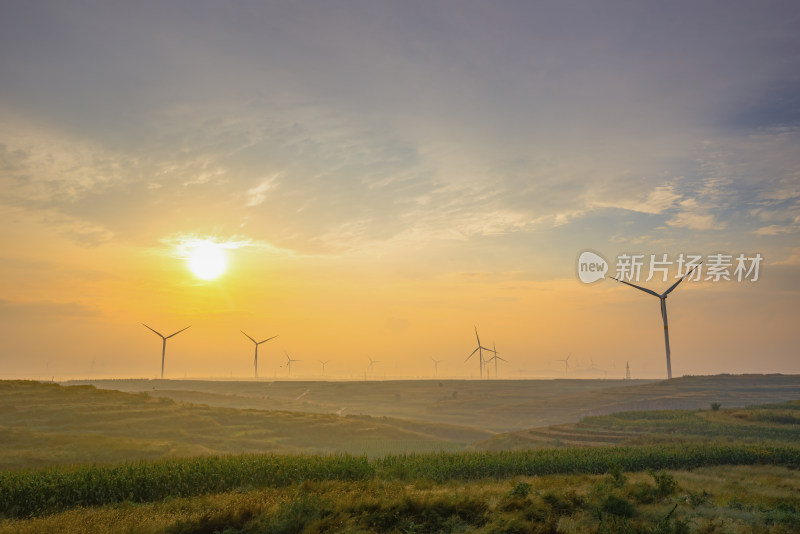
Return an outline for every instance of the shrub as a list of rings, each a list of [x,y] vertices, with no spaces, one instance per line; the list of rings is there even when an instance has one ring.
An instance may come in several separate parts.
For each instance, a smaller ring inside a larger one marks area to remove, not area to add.
[[[711,409],[714,411],[718,411],[721,407],[721,403],[717,402],[712,402],[710,405]]]
[[[623,498],[613,495],[608,495],[604,500],[600,506],[600,512],[604,514],[609,514],[621,517],[629,518],[634,516],[636,512],[634,505],[629,501]]]
[[[509,494],[512,496],[525,498],[531,493],[532,489],[531,484],[523,481],[519,481],[514,487]]]
[[[664,472],[652,472],[651,470],[650,474],[653,478],[657,486],[656,490],[657,494],[657,497],[662,498],[672,495],[677,491],[677,483],[674,477],[668,473]]]

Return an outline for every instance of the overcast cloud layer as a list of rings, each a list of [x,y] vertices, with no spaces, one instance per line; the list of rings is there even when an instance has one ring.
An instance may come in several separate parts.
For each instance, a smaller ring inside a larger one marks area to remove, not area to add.
[[[213,219],[206,231],[240,234],[302,252],[334,252],[410,235],[424,239],[467,239],[472,236],[532,232],[567,224],[577,228],[595,213],[613,209],[651,215],[634,233],[645,235],[657,228],[706,232],[743,230],[758,235],[796,234],[798,229],[800,43],[797,4],[642,2],[465,3],[461,2],[226,4],[6,4],[0,25],[3,203],[55,212],[84,226],[75,236],[88,241],[115,238],[143,243],[159,238],[159,228],[171,225],[194,229]],[[203,206],[189,212],[182,205]]]

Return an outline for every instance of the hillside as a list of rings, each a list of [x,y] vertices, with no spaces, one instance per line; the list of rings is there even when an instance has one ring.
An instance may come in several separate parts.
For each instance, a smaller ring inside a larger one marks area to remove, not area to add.
[[[4,438],[0,442],[0,469],[84,462],[107,462],[134,459],[154,459],[166,457],[267,452],[294,453],[314,453],[345,452],[374,455],[408,451],[462,450],[467,444],[489,437],[492,433],[471,428],[366,416],[344,416],[274,411],[242,410],[181,403],[167,398],[155,398],[143,393],[135,394],[96,389],[91,386],[69,386],[23,381],[0,381],[0,431]]]
[[[676,442],[738,443],[781,444],[792,445],[800,443],[800,399],[789,402],[728,409],[707,407],[703,410],[667,410],[618,412],[610,415],[586,417],[577,423],[550,426],[499,434],[477,445],[481,450],[520,450],[553,447],[613,446]]]
[[[99,388],[135,392],[147,392],[152,396],[162,396],[178,401],[207,404],[212,406],[325,414],[338,413],[380,416],[474,427],[497,432],[506,432],[535,427],[575,422],[586,416],[636,410],[662,410],[707,408],[711,402],[720,402],[726,407],[743,407],[749,405],[800,399],[800,375],[716,375],[678,378],[667,381],[583,380],[435,380],[365,382],[275,381],[127,380],[101,380],[70,383],[90,383]]]

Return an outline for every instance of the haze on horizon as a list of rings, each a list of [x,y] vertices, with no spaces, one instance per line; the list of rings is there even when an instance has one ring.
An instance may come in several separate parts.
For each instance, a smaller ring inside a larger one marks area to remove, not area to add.
[[[330,377],[362,376],[372,356],[378,377],[432,377],[435,357],[441,377],[477,377],[477,364],[463,362],[475,346],[473,327],[510,362],[500,367],[500,377],[563,377],[563,357],[572,352],[577,371],[593,363],[614,378],[622,378],[628,360],[635,378],[665,377],[663,333],[657,300],[610,280],[581,284],[575,262],[584,249],[599,252],[612,264],[620,254],[762,255],[759,280],[684,282],[668,300],[673,374],[800,373],[800,240],[800,9],[796,2],[502,2],[463,2],[173,3],[0,2],[0,378],[157,377],[162,343],[142,322],[166,334],[194,325],[167,343],[165,379],[187,376],[252,377],[253,345],[239,330],[259,339],[280,336],[259,348],[259,369],[263,377],[282,376],[285,351],[303,362],[292,366],[293,378],[319,378],[323,359]],[[228,267],[219,278],[202,279],[186,265],[192,243],[205,240],[224,246]],[[661,292],[674,281],[674,265],[668,281],[638,282]]]

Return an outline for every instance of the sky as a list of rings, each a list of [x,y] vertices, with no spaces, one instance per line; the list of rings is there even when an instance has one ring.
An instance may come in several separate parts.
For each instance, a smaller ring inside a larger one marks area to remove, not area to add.
[[[667,299],[673,375],[732,373],[800,373],[800,32],[800,6],[795,2],[526,1],[140,2],[0,2],[0,378],[159,377],[161,341],[142,322],[165,335],[192,326],[167,342],[165,377],[253,378],[253,344],[240,331],[258,339],[279,336],[259,348],[259,376],[289,379],[285,354],[301,361],[292,365],[291,378],[321,378],[324,360],[328,379],[433,377],[436,359],[439,377],[478,378],[475,329],[485,347],[497,346],[499,378],[622,378],[628,363],[634,378],[666,377],[663,328],[658,299],[612,280],[626,257],[641,256],[645,264],[637,283],[662,293],[683,274],[677,259],[698,256],[703,262],[700,279],[686,279]],[[227,255],[227,271],[212,281],[197,277],[186,262],[199,242],[213,243]],[[608,264],[606,278],[583,284],[577,260],[584,250],[599,254]],[[667,254],[669,272],[646,281],[649,265]],[[749,270],[740,282],[734,273],[739,256]],[[731,280],[713,276],[714,262]]]

